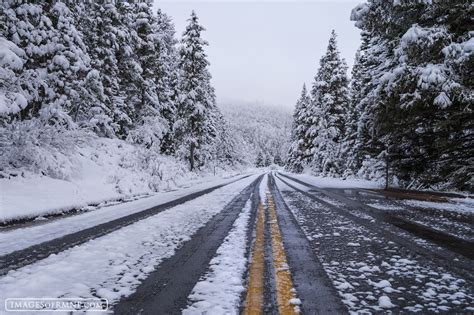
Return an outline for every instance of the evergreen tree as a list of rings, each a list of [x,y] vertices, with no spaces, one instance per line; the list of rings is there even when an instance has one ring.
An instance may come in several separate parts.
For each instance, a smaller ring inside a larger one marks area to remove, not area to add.
[[[358,26],[368,35],[367,59],[373,62],[367,62],[366,70],[371,78],[368,91],[360,101],[361,106],[364,110],[361,117],[362,124],[368,129],[368,142],[371,149],[363,164],[370,167],[368,160],[374,160],[376,165],[385,159],[389,164],[390,170],[402,184],[416,183],[423,185],[433,185],[447,180],[458,188],[467,189],[473,176],[472,161],[473,135],[472,112],[472,88],[464,70],[472,63],[472,52],[469,48],[469,31],[466,27],[470,8],[466,1],[455,1],[448,4],[443,2],[435,3],[373,0],[354,9],[352,16]]]
[[[341,160],[341,155],[342,143],[345,131],[346,114],[349,107],[349,94],[347,72],[347,66],[345,62],[341,57],[337,47],[335,31],[332,31],[327,50],[325,54],[320,61],[320,67],[316,76],[312,91],[313,103],[313,125],[310,129],[309,133],[314,138],[313,142],[314,148],[313,167],[315,171],[324,175],[328,174],[333,175],[342,175],[343,169],[343,164]]]
[[[121,44],[120,37],[121,20],[114,1],[89,1],[84,4],[83,14],[81,16],[80,28],[83,34],[85,43],[89,49],[89,53],[91,60],[91,67],[98,71],[99,77],[103,87],[101,99],[103,104],[103,110],[106,115],[106,121],[95,131],[100,135],[111,137],[120,136],[120,129],[119,122],[123,121],[126,114],[120,110],[124,108],[124,93],[120,88],[120,74],[117,56],[119,53]],[[127,120],[132,121],[129,117]]]
[[[118,51],[116,54],[119,77],[119,88],[121,92],[114,113],[114,120],[118,126],[117,134],[121,139],[126,139],[131,131],[134,127],[138,117],[138,111],[141,107],[142,99],[142,89],[141,85],[143,81],[142,74],[143,70],[140,64],[137,54],[137,46],[141,41],[136,31],[135,25],[136,17],[136,5],[125,1],[118,1],[116,5],[118,17],[117,32]]]
[[[345,167],[344,176],[355,175],[361,168],[364,157],[370,150],[369,136],[367,130],[367,122],[366,102],[362,101],[370,89],[371,78],[368,69],[369,55],[367,51],[367,34],[362,33],[362,44],[356,53],[354,65],[352,71],[350,86],[350,106],[347,111],[346,120],[346,128],[341,155],[342,160],[345,161]]]
[[[289,150],[286,168],[291,171],[299,173],[303,170],[305,164],[309,162],[312,156],[311,152],[312,144],[312,140],[309,136],[308,132],[312,124],[311,100],[306,89],[306,85],[303,85],[301,95],[296,104],[293,116],[293,120],[291,136],[291,144]]]
[[[265,167],[269,167],[272,163],[272,159],[270,155],[268,153],[265,158],[265,163],[264,161]]]
[[[213,141],[212,151],[216,161],[222,165],[226,165],[228,166],[237,163],[238,156],[236,140],[231,136],[230,129],[226,121],[220,111],[216,108],[213,113],[214,119],[213,125],[215,126],[216,134],[214,142]]]
[[[24,70],[24,62],[25,52],[12,42],[0,37],[0,49],[1,53],[0,60],[0,82],[2,83],[0,86],[0,126],[4,123],[8,123],[15,116],[27,106],[27,101],[21,87],[22,79],[22,73]]]
[[[155,30],[159,37],[157,69],[156,75],[157,79],[157,92],[160,103],[161,116],[165,119],[169,128],[162,139],[161,152],[167,154],[173,154],[175,151],[175,147],[172,127],[175,121],[178,80],[178,57],[176,49],[177,40],[175,38],[175,31],[174,26],[170,18],[158,8],[156,21]]]
[[[277,153],[274,158],[273,161],[274,164],[281,166],[283,166],[283,162],[281,157],[279,153]]]
[[[198,19],[193,10],[181,42],[182,46],[179,52],[180,57],[179,62],[180,75],[179,80],[179,93],[177,109],[177,119],[174,125],[175,135],[178,148],[178,154],[183,158],[189,161],[191,171],[204,164],[209,152],[206,151],[212,144],[216,134],[215,126],[213,126],[212,113],[215,109],[215,97],[213,89],[210,83],[211,76],[208,70],[209,63],[206,58],[204,47],[208,43],[201,38],[201,32],[205,29],[198,23]]]
[[[134,129],[129,134],[128,139],[136,143],[142,144],[148,148],[155,146],[161,149],[161,140],[169,128],[168,124],[162,115],[161,103],[159,99],[157,86],[159,75],[159,48],[161,45],[161,40],[160,36],[156,31],[156,21],[152,11],[152,1],[141,1],[133,4],[132,25],[134,33],[136,33],[137,42],[135,44],[135,54],[141,71],[138,83],[139,93],[139,97],[134,105],[135,109],[134,122]]]
[[[256,167],[263,167],[265,166],[265,162],[262,152],[260,151],[257,156],[256,162],[255,163]]]
[[[99,121],[103,113],[100,107],[101,82],[91,67],[86,45],[83,40],[83,35],[78,28],[79,11],[73,11],[64,3],[60,1],[51,2],[39,1],[34,4],[25,2],[9,1],[2,3],[1,17],[2,23],[2,35],[8,40],[14,43],[26,53],[22,54],[23,64],[21,79],[22,94],[27,103],[19,113],[21,120],[39,116],[40,111],[44,109],[43,115],[51,115],[50,120],[57,123],[68,115],[81,125],[88,126],[92,123]],[[71,127],[70,119],[66,118],[65,123]],[[99,108],[95,110],[95,104],[99,104]]]

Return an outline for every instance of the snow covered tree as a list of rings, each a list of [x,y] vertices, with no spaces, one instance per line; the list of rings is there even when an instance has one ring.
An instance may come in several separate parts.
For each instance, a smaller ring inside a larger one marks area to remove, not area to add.
[[[21,106],[20,110],[9,110],[10,113],[21,119],[26,119],[38,116],[40,110],[44,102],[48,100],[48,95],[52,94],[48,82],[48,76],[46,71],[39,69],[47,69],[48,65],[48,60],[52,60],[54,47],[49,43],[57,32],[54,28],[51,21],[46,15],[41,4],[23,3],[19,1],[5,1],[0,4],[0,22],[2,35],[5,39],[2,43],[2,50],[8,53],[1,59],[4,67],[3,75],[6,75],[8,70],[12,71],[12,67],[22,70],[14,77],[8,79],[10,86],[12,81],[16,81],[19,87],[21,86],[20,94],[26,99],[26,106]],[[20,60],[13,58],[12,51]],[[11,96],[6,98],[10,100],[8,103],[12,102]],[[7,62],[7,55],[11,61]],[[18,62],[13,63],[14,59]]]
[[[167,154],[173,154],[175,151],[175,146],[172,127],[175,121],[178,81],[178,54],[176,48],[177,41],[175,38],[175,31],[174,26],[170,18],[158,8],[156,20],[155,31],[159,37],[157,68],[156,74],[157,80],[157,92],[160,103],[161,116],[165,119],[168,126],[169,127],[162,140],[161,147],[161,152]]]
[[[345,130],[346,114],[349,108],[349,93],[347,71],[347,66],[345,62],[341,57],[337,47],[335,30],[333,30],[330,37],[327,51],[320,61],[320,67],[313,83],[312,94],[313,102],[312,111],[313,119],[313,124],[308,133],[313,137],[314,155],[312,162],[315,171],[324,175],[342,175],[343,171],[343,164],[341,160],[341,151]]]
[[[270,155],[268,153],[265,158],[264,165],[265,167],[269,167],[272,163],[272,159]]]
[[[115,2],[111,1],[89,1],[84,3],[79,25],[81,31],[84,35],[84,41],[88,48],[92,68],[98,71],[99,79],[103,85],[102,93],[103,111],[105,115],[101,128],[94,128],[98,134],[109,137],[113,137],[120,134],[120,127],[118,122],[122,121],[126,114],[120,110],[125,107],[124,102],[125,94],[120,88],[120,75],[117,57],[119,53],[121,44],[120,37],[121,20]],[[125,119],[131,122],[130,118]]]
[[[102,85],[97,73],[90,67],[90,59],[83,38],[83,34],[77,29],[78,11],[72,11],[64,2],[58,1],[50,5],[46,2],[43,6],[45,17],[50,21],[54,30],[48,39],[46,52],[51,54],[51,59],[46,59],[48,92],[46,93],[47,97],[43,102],[43,106],[52,106],[69,114],[73,120],[81,126],[86,126],[99,121],[103,118],[102,96]],[[47,112],[57,113],[56,109]]]
[[[291,136],[291,143],[286,164],[286,168],[291,171],[299,173],[303,171],[304,165],[311,161],[312,156],[311,151],[312,145],[312,140],[309,136],[309,130],[311,127],[313,118],[311,108],[312,104],[305,85],[303,85],[301,95],[296,104],[293,116],[293,120]]]
[[[360,112],[358,111],[357,106],[363,86],[362,62],[361,50],[359,49],[356,53],[354,65],[352,69],[350,88],[350,105],[347,110],[345,118],[345,132],[343,142],[342,141],[341,157],[344,162],[344,176],[353,175],[360,167],[360,162],[356,153],[356,144],[358,125]]]
[[[129,133],[135,126],[135,122],[138,116],[138,109],[142,100],[141,98],[142,92],[141,84],[143,81],[142,75],[143,70],[138,59],[137,52],[137,45],[141,40],[138,36],[135,27],[136,16],[135,11],[137,6],[126,1],[117,1],[116,5],[118,21],[117,22],[117,35],[116,37],[118,50],[116,55],[119,77],[119,85],[120,93],[117,98],[117,102],[114,112],[114,121],[118,126],[117,134],[121,139],[126,139]]]
[[[239,162],[239,153],[235,150],[237,150],[237,146],[236,141],[234,137],[232,137],[230,128],[227,122],[219,110],[215,109],[213,113],[214,118],[213,119],[216,132],[216,136],[213,142],[211,150],[215,161],[221,165],[226,166],[234,165]]]
[[[262,152],[259,152],[257,156],[256,162],[255,163],[256,167],[263,167],[265,166],[265,162]]]
[[[273,163],[279,166],[284,166],[283,160],[282,160],[280,155],[278,153],[274,156],[273,161]]]
[[[181,42],[182,46],[179,52],[179,67],[180,71],[179,84],[179,93],[177,105],[177,119],[174,125],[175,137],[178,149],[178,154],[183,158],[189,161],[191,171],[204,164],[208,154],[205,150],[213,143],[216,133],[215,126],[213,126],[212,113],[216,108],[214,91],[210,83],[211,76],[208,70],[209,63],[203,47],[209,43],[201,38],[201,33],[204,29],[198,22],[198,18],[193,10]]]
[[[152,11],[152,1],[143,1],[132,4],[132,31],[136,34],[135,51],[136,58],[141,70],[139,80],[137,85],[139,94],[134,103],[135,113],[132,120],[134,121],[134,129],[130,131],[128,138],[133,142],[141,144],[148,148],[155,146],[161,149],[161,140],[169,128],[168,124],[162,116],[161,103],[159,99],[157,86],[159,71],[159,51],[161,43],[160,35],[157,33],[155,16],[154,18]]]
[[[364,125],[369,130],[363,137],[372,149],[365,158],[364,165],[369,160],[386,160],[390,165],[391,172],[402,184],[433,185],[448,181],[450,185],[465,189],[470,187],[473,176],[472,160],[473,128],[472,119],[467,118],[472,114],[472,85],[463,69],[469,68],[472,63],[472,52],[468,26],[469,5],[466,1],[440,2],[435,3],[403,1],[371,0],[366,4],[360,5],[353,10],[352,18],[367,36],[366,45],[367,60],[365,69],[371,78],[367,93],[361,99],[358,106],[363,108],[359,125]]]
[[[49,107],[54,107],[54,109],[44,111],[53,115],[52,120],[59,120],[64,115],[54,115],[61,111],[67,113],[76,123],[88,125],[102,114],[97,111],[91,110],[94,104],[100,103],[101,82],[97,80],[97,75],[90,66],[90,59],[84,42],[82,33],[77,29],[78,12],[70,10],[66,4],[60,1],[51,2],[43,1],[32,3],[17,1],[2,2],[1,18],[3,22],[2,35],[8,40],[14,43],[26,53],[22,55],[23,67],[21,78],[22,93],[26,100],[27,104],[20,112],[21,119],[37,117],[42,109]]]
[[[24,69],[24,62],[25,52],[12,42],[0,37],[0,108],[0,127],[2,123],[7,123],[27,106],[27,100],[21,87],[22,79],[22,73]]]

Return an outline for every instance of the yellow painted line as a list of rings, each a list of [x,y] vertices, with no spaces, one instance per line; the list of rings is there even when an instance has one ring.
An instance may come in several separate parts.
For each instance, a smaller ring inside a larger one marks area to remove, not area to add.
[[[275,271],[275,275],[278,307],[280,315],[299,314],[299,307],[291,303],[296,297],[296,291],[293,284],[283,244],[274,202],[270,193],[267,194],[269,217],[271,239],[273,258],[273,264]]]
[[[262,204],[260,202],[258,209],[258,213],[256,231],[256,237],[252,251],[252,260],[249,271],[249,283],[246,298],[244,314],[253,315],[258,315],[263,314],[263,303],[264,281],[264,243],[265,221],[265,210]]]

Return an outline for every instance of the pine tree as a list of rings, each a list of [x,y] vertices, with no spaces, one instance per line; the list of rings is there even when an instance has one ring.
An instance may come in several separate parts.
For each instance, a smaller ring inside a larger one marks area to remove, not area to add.
[[[213,118],[216,134],[212,147],[213,156],[215,156],[215,160],[222,165],[233,165],[238,162],[237,145],[235,139],[231,135],[230,127],[219,110],[216,109],[213,113],[214,118]]]
[[[180,57],[179,64],[180,73],[179,82],[179,93],[177,109],[177,119],[174,125],[175,135],[178,148],[178,154],[183,158],[189,161],[191,171],[204,164],[209,153],[205,150],[212,144],[216,134],[215,126],[213,126],[212,115],[212,111],[216,109],[214,92],[210,82],[211,75],[208,70],[209,63],[206,58],[204,47],[208,43],[201,38],[201,32],[205,29],[198,23],[198,19],[193,10],[182,39],[182,46],[179,52]]]
[[[134,128],[129,134],[128,139],[133,142],[141,144],[148,148],[155,146],[161,149],[161,140],[165,134],[169,129],[167,122],[162,116],[161,103],[158,96],[159,92],[157,86],[159,75],[159,51],[161,44],[161,40],[160,36],[157,32],[156,21],[152,11],[152,1],[137,2],[133,4],[132,18],[132,27],[137,39],[135,46],[135,52],[136,58],[141,70],[139,80],[137,85],[139,94],[139,98],[135,99],[136,103],[134,103],[135,113],[133,117],[134,124]]]
[[[266,167],[267,167],[271,166],[272,162],[271,156],[268,153],[265,158],[264,165]]]
[[[120,17],[115,2],[111,1],[90,1],[85,3],[82,12],[80,24],[81,31],[84,35],[84,41],[88,48],[92,68],[98,71],[99,79],[102,84],[102,95],[103,111],[105,115],[104,120],[100,127],[95,127],[97,133],[104,136],[113,137],[120,134],[120,129],[119,122],[123,121],[126,114],[120,110],[125,107],[124,102],[125,97],[123,92],[120,88],[120,74],[117,56],[119,54],[121,45],[120,38]],[[127,120],[131,121],[130,117]]]
[[[160,102],[161,114],[166,121],[169,128],[162,140],[161,152],[165,154],[173,154],[175,151],[174,134],[172,128],[175,121],[176,111],[176,104],[178,92],[178,53],[176,49],[177,40],[175,38],[175,31],[174,26],[170,18],[158,8],[156,21],[155,32],[159,35],[160,43],[159,45],[157,77],[157,91]]]
[[[142,99],[142,90],[141,85],[143,81],[142,74],[143,70],[140,64],[137,54],[137,46],[141,41],[135,29],[136,11],[137,5],[123,1],[118,1],[116,5],[118,17],[117,29],[118,33],[116,38],[118,43],[118,51],[116,54],[120,81],[119,86],[121,92],[114,113],[114,120],[118,125],[117,135],[122,139],[126,139],[131,131],[134,127],[138,117],[138,112]]]
[[[465,26],[468,20],[469,4],[464,1],[455,1],[448,4],[441,2],[435,3],[373,0],[353,10],[352,18],[367,35],[367,55],[366,70],[371,78],[368,90],[360,101],[363,112],[360,119],[369,132],[362,136],[371,149],[363,164],[369,166],[368,159],[379,161],[386,160],[392,172],[404,186],[412,183],[427,185],[439,184],[445,180],[459,188],[466,189],[473,175],[472,160],[473,129],[472,119],[467,118],[472,114],[472,93],[469,80],[464,70],[472,60],[472,55],[469,51],[469,30]]]
[[[352,71],[350,86],[350,106],[347,111],[346,118],[346,126],[345,135],[342,148],[341,157],[345,164],[345,176],[357,174],[361,168],[364,157],[370,149],[370,144],[368,140],[369,136],[367,133],[367,125],[365,107],[366,103],[363,100],[369,90],[371,77],[368,70],[367,34],[362,33],[362,44],[356,53],[354,65]]]
[[[320,61],[320,67],[316,76],[312,91],[313,103],[313,125],[309,132],[312,137],[314,137],[313,143],[314,147],[313,167],[315,171],[324,175],[342,175],[343,169],[343,164],[341,160],[341,155],[342,143],[345,131],[346,113],[349,108],[349,94],[347,72],[347,66],[345,62],[341,57],[337,47],[335,31],[333,29],[328,46],[327,51]]]
[[[5,1],[0,4],[0,16],[2,36],[6,39],[3,45],[10,46],[7,42],[11,42],[18,48],[17,55],[20,58],[23,65],[15,80],[18,85],[22,87],[21,92],[27,102],[26,106],[23,106],[20,111],[14,110],[12,114],[21,119],[27,119],[38,116],[39,112],[51,93],[50,90],[47,73],[41,72],[40,69],[47,69],[49,60],[53,58],[53,49],[46,50],[44,47],[52,47],[50,43],[57,33],[53,26],[51,21],[46,15],[41,3],[35,4],[10,1]]]
[[[60,1],[51,2],[41,1],[34,4],[13,1],[9,1],[2,4],[3,8],[1,18],[3,22],[2,32],[4,37],[14,43],[26,53],[22,56],[24,64],[21,79],[22,92],[27,104],[20,112],[21,120],[39,116],[41,109],[44,115],[51,115],[50,120],[55,120],[58,124],[64,117],[63,112],[73,118],[78,124],[88,126],[92,122],[97,121],[102,113],[92,110],[94,104],[100,103],[101,82],[97,78],[97,73],[90,67],[90,58],[83,40],[83,35],[78,28],[79,11],[73,11],[64,3]],[[65,123],[71,126],[70,121],[67,117]]]
[[[22,79],[22,73],[24,70],[24,62],[25,52],[12,42],[0,37],[0,51],[2,52],[0,58],[0,82],[3,82],[0,86],[0,127],[3,123],[7,123],[12,119],[27,106],[27,101],[21,87]]]
[[[255,163],[256,167],[263,167],[265,166],[265,162],[262,152],[260,151],[257,156],[256,162]]]
[[[283,161],[279,153],[278,153],[274,156],[273,163],[279,166],[283,166]]]
[[[306,85],[303,85],[301,95],[296,104],[293,116],[293,120],[291,136],[291,143],[286,164],[286,168],[291,171],[299,173],[303,171],[304,165],[309,162],[312,156],[311,152],[312,142],[308,132],[312,124],[311,105],[311,100],[306,89]]]

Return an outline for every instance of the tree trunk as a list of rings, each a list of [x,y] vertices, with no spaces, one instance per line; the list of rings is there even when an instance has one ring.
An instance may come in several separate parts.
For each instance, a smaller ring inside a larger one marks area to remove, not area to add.
[[[194,167],[194,163],[195,163],[194,159],[194,155],[195,147],[194,143],[191,143],[190,148],[190,158],[189,156],[190,162],[190,170],[193,171]]]

